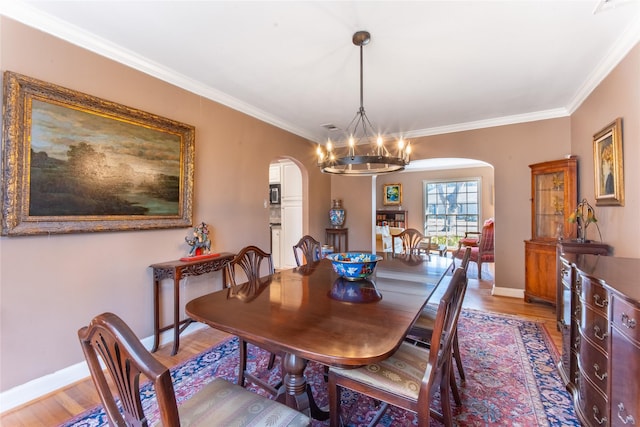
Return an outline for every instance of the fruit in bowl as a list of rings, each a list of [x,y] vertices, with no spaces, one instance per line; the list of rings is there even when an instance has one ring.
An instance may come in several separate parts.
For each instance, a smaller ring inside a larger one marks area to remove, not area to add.
[[[360,280],[368,277],[374,272],[377,262],[383,258],[373,253],[347,252],[345,253],[336,253],[328,255],[327,258],[331,260],[335,272],[340,276],[348,280]]]

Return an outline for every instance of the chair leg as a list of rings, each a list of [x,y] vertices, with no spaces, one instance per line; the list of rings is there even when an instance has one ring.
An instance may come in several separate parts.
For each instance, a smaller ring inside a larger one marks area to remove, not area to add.
[[[449,393],[451,373],[451,360],[445,363],[445,371],[441,379],[440,386],[441,404],[442,408],[443,424],[447,427],[452,427],[452,413],[451,402],[449,398]]]
[[[340,427],[341,423],[340,416],[340,400],[341,402],[340,393],[341,395],[340,389],[337,385],[332,373],[329,371],[328,390],[329,399],[330,415],[330,427]]]
[[[451,369],[450,372],[450,388],[457,406],[461,406],[462,402],[458,387],[456,383],[455,374],[453,369]]]
[[[464,386],[466,381],[465,375],[464,373],[463,366],[460,354],[458,338],[457,330],[456,328],[455,334],[453,338],[453,352],[456,363],[457,368],[460,376],[461,381],[461,385]]]
[[[247,361],[247,342],[239,338],[239,360],[238,379],[238,383],[236,383],[242,387],[245,387],[245,376]]]
[[[482,263],[479,259],[477,263],[478,269],[478,277],[480,281],[482,278]]]

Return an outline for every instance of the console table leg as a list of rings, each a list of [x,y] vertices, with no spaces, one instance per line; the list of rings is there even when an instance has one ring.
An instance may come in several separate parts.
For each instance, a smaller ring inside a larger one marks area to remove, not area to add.
[[[174,336],[173,349],[171,353],[172,356],[176,355],[178,351],[179,347],[180,323],[179,314],[179,296],[180,278],[177,274],[174,280],[174,325],[173,323],[174,331]]]
[[[154,339],[153,346],[151,350],[152,353],[158,350],[159,342],[160,329],[159,314],[159,280],[154,280],[153,288],[154,308]]]

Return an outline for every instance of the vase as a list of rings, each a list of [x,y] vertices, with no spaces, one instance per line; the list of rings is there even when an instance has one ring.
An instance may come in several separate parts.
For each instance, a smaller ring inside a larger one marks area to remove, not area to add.
[[[329,212],[329,216],[330,222],[333,227],[338,228],[343,226],[345,222],[346,213],[344,208],[342,206],[342,200],[338,199],[334,199],[332,202],[332,206]]]

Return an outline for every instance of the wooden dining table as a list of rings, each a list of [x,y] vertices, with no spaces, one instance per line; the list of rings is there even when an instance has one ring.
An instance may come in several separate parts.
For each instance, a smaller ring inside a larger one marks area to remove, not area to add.
[[[186,314],[195,320],[283,354],[283,386],[278,398],[289,406],[319,419],[326,419],[327,413],[317,407],[303,372],[309,360],[337,367],[355,367],[379,361],[389,357],[398,347],[446,272],[451,268],[452,260],[436,256],[380,254],[383,256],[370,280],[351,282],[341,278],[334,272],[330,260],[325,259],[296,268],[277,272],[261,279],[259,283],[248,283],[201,296],[187,303]]]

